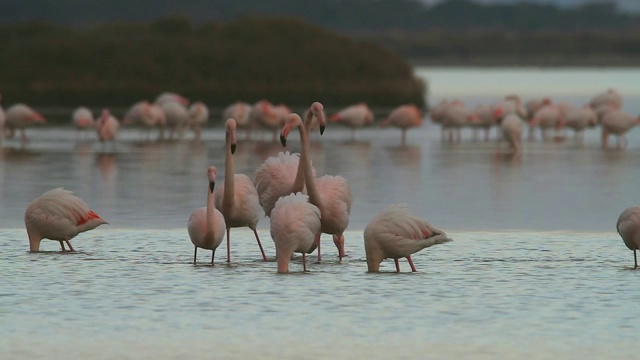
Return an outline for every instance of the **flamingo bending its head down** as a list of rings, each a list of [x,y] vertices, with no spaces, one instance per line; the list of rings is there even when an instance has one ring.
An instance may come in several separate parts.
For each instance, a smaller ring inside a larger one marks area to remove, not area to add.
[[[400,272],[398,258],[406,257],[413,272],[417,272],[410,255],[430,246],[452,241],[443,231],[437,229],[426,221],[412,214],[407,207],[396,205],[391,205],[373,218],[366,226],[364,232],[364,241],[367,263],[369,272],[378,272],[380,264],[385,258],[391,258],[395,260],[396,272]]]
[[[622,238],[625,245],[634,252],[634,268],[635,270],[638,266],[636,251],[640,248],[640,207],[630,207],[623,211],[619,217],[617,223],[617,230]]]
[[[48,191],[30,203],[25,212],[24,218],[30,246],[30,251],[35,252],[39,251],[40,242],[43,238],[59,241],[62,251],[65,251],[64,242],[68,244],[70,251],[74,250],[69,241],[81,232],[91,230],[102,224],[108,224],[99,215],[89,209],[84,201],[69,191],[62,188],[57,188]]]
[[[23,145],[30,142],[25,133],[25,128],[30,126],[35,123],[45,123],[46,121],[42,115],[26,105],[21,103],[10,106],[6,113],[6,118],[5,127],[7,131],[7,137],[12,138],[16,129],[20,130],[21,136],[21,142]]]
[[[268,261],[260,241],[256,228],[261,216],[261,210],[257,191],[249,177],[243,174],[234,174],[234,167],[233,154],[236,148],[236,123],[234,119],[228,119],[225,124],[226,135],[225,136],[225,181],[216,191],[216,207],[221,211],[225,218],[227,234],[227,262],[230,262],[230,227],[249,227],[253,232],[260,249],[263,260]]]
[[[207,173],[208,179],[207,203],[206,207],[202,207],[194,210],[189,219],[187,228],[191,241],[195,247],[193,263],[196,264],[197,252],[198,247],[205,249],[212,250],[211,264],[214,264],[215,251],[221,243],[223,239],[226,226],[224,217],[220,211],[215,208],[215,197],[214,193],[217,170],[215,166],[210,166]]]
[[[393,126],[401,129],[402,132],[401,141],[404,146],[406,139],[406,130],[413,127],[421,127],[423,118],[421,110],[415,104],[409,104],[407,105],[402,105],[394,109],[389,115],[381,124],[381,126]]]
[[[316,234],[320,233],[321,223],[321,212],[316,206],[308,202],[308,197],[300,193],[296,193],[279,198],[275,205],[270,218],[270,233],[276,247],[277,269],[278,273],[287,273],[291,256],[294,252],[298,252],[302,253],[303,261],[303,271],[306,271],[306,254],[311,252],[316,249],[315,242]]]
[[[304,166],[304,173],[305,183],[309,197],[309,202],[317,206],[321,212],[321,232],[333,235],[334,243],[338,249],[340,261],[345,256],[344,243],[344,233],[349,223],[349,218],[352,201],[352,193],[346,179],[340,176],[333,176],[325,175],[319,178],[314,178],[310,158],[310,143],[308,133],[299,115],[294,113],[287,116],[285,124],[281,131],[281,141],[283,146],[286,146],[286,139],[292,129],[298,128],[300,135],[302,145],[301,156],[300,160]],[[318,258],[321,259],[320,248],[320,232],[316,236],[316,241],[318,249]]]

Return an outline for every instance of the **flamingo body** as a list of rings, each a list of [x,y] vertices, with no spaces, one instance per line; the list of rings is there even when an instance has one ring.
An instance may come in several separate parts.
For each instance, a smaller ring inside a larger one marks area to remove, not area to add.
[[[221,212],[215,208],[215,199],[214,190],[217,171],[215,167],[211,166],[208,170],[209,183],[207,195],[207,206],[199,208],[194,210],[189,218],[187,228],[190,239],[195,248],[194,255],[194,266],[196,262],[197,248],[212,250],[212,257],[211,264],[214,263],[215,250],[219,247],[223,239],[226,228],[225,219]]]
[[[98,121],[96,126],[96,130],[98,139],[102,142],[114,141],[119,129],[119,123],[117,119],[106,109],[104,109],[101,116]]]
[[[509,143],[509,145],[513,152],[517,153],[521,151],[522,128],[522,121],[518,115],[514,114],[511,114],[504,117],[501,123],[500,127],[502,131],[504,139]]]
[[[617,221],[617,225],[616,227],[618,232],[622,238],[625,245],[634,252],[634,261],[635,265],[634,268],[638,268],[636,250],[640,249],[640,207],[630,207],[622,212]]]
[[[45,123],[46,121],[42,115],[25,104],[19,103],[13,105],[7,109],[6,113],[5,128],[7,131],[6,136],[11,139],[14,136],[15,130],[19,130],[21,134],[21,142],[24,144],[30,142],[25,133],[25,129],[36,123]]]
[[[73,111],[72,117],[72,121],[76,129],[81,130],[89,128],[95,126],[95,120],[92,111],[86,107],[82,106]]]
[[[40,242],[43,238],[59,241],[63,251],[65,250],[62,241],[66,241],[72,251],[73,247],[67,242],[80,233],[86,231],[91,230],[102,224],[108,223],[88,208],[85,202],[70,191],[61,188],[57,188],[48,191],[30,203],[25,212],[24,219],[29,239],[30,247],[30,251],[34,252],[39,251]]]
[[[308,197],[300,193],[296,193],[279,198],[274,207],[270,219],[270,233],[275,245],[279,273],[284,273],[288,272],[289,261],[294,252],[298,252],[303,254],[303,267],[306,272],[306,263],[305,254],[312,252],[315,248],[314,242],[316,235],[320,232],[321,224],[321,213],[319,208],[308,202]]]
[[[396,260],[396,269],[398,272],[397,259],[405,257],[412,263],[410,256],[414,253],[431,246],[451,241],[444,232],[435,228],[426,221],[412,214],[407,207],[399,205],[391,205],[373,218],[366,226],[364,232],[364,242],[367,262],[369,272],[378,272],[380,264],[386,257]],[[411,270],[416,271],[413,265]]]

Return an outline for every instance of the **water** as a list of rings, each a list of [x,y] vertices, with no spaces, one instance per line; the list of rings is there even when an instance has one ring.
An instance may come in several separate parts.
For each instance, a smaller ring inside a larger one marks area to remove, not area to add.
[[[299,257],[290,265],[290,275],[277,275],[275,262],[263,263],[250,230],[232,229],[232,265],[226,265],[222,248],[216,255],[217,266],[207,265],[211,253],[200,250],[198,267],[191,264],[193,249],[185,228],[190,211],[205,204],[206,166],[215,164],[223,173],[222,129],[207,128],[202,145],[186,140],[167,143],[145,143],[136,129],[124,130],[115,149],[87,140],[78,141],[71,128],[28,129],[32,142],[24,151],[14,142],[5,142],[0,161],[0,321],[0,359],[46,358],[175,359],[188,357],[301,359],[406,358],[635,358],[638,310],[632,304],[640,300],[640,293],[633,285],[637,272],[629,270],[634,260],[615,231],[615,220],[625,207],[640,204],[636,187],[640,173],[640,130],[631,131],[627,150],[601,150],[596,129],[588,132],[585,143],[526,143],[521,157],[510,156],[494,144],[466,140],[460,145],[441,144],[438,127],[430,124],[409,132],[406,146],[401,146],[397,129],[365,129],[351,142],[349,131],[330,125],[321,139],[314,135],[313,162],[319,174],[340,174],[349,179],[355,197],[345,246],[349,256],[339,264],[329,236],[323,237],[323,262],[309,261],[309,272],[303,274]],[[383,263],[381,274],[367,274],[361,232],[369,220],[389,203],[405,203],[447,233],[455,240],[414,254],[417,273],[410,273],[407,261],[400,261],[403,273],[395,274],[392,260]],[[22,217],[29,201],[57,185],[72,189],[110,223],[71,240],[77,253],[60,253],[57,242],[43,240],[41,253],[29,253]],[[265,158],[282,150],[278,143],[239,140],[235,170],[250,175]],[[259,223],[259,233],[269,258],[275,255],[266,217]],[[434,69],[430,88],[433,98],[451,96],[436,78],[446,69]],[[533,87],[548,71],[530,70],[529,82]],[[629,110],[638,105],[637,94],[623,92]],[[479,92],[466,98],[478,102],[495,94]],[[569,92],[565,96],[581,101],[583,94]],[[292,136],[289,149],[297,152],[299,145]],[[476,69],[467,69],[468,76],[479,76]],[[611,87],[618,83],[597,79]]]

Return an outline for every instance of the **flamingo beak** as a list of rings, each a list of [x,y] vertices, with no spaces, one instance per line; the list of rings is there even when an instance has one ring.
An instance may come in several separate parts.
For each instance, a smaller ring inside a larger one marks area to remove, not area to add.
[[[210,183],[209,181],[209,189],[212,194],[214,191],[215,186],[215,182],[211,181]]]
[[[325,125],[320,125],[320,134],[323,135],[325,129]]]
[[[232,143],[230,147],[231,147],[231,153],[234,154],[236,150],[236,144],[234,143]]]
[[[283,147],[286,147],[286,138],[285,136],[281,134],[280,137],[280,141]],[[322,129],[321,132],[322,134]]]

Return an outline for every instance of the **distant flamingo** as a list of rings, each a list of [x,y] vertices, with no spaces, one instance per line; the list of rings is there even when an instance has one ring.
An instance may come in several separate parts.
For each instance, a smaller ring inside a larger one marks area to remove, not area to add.
[[[195,136],[194,140],[199,141],[201,136],[202,126],[208,122],[209,116],[209,110],[207,106],[202,102],[198,101],[193,103],[189,108],[189,113],[190,117],[188,122],[190,127],[193,129]]]
[[[640,124],[640,117],[637,117],[627,112],[620,110],[612,109],[603,115],[601,122],[602,132],[602,144],[603,148],[608,148],[608,138],[609,134],[613,134],[617,136],[617,146],[624,148],[627,146],[627,140],[625,134],[635,126]]]
[[[344,245],[344,232],[348,225],[350,212],[352,201],[352,194],[346,179],[340,176],[333,176],[325,175],[319,178],[314,178],[311,165],[310,156],[310,143],[307,131],[299,115],[294,113],[287,116],[285,123],[281,131],[281,141],[283,146],[285,146],[287,137],[292,129],[298,128],[300,135],[302,145],[301,156],[300,160],[304,166],[305,183],[309,197],[309,202],[317,206],[321,212],[321,230],[323,233],[332,234],[334,243],[338,249],[340,261],[345,256]],[[320,232],[316,238],[318,250],[318,259],[321,260],[320,245]]]
[[[10,106],[6,113],[6,119],[5,126],[8,138],[13,138],[16,129],[20,130],[21,136],[21,142],[23,145],[30,142],[25,133],[25,129],[35,123],[45,123],[46,121],[42,115],[26,105],[21,103]]]
[[[72,114],[72,120],[74,127],[78,130],[78,134],[89,128],[95,127],[95,120],[92,112],[88,107],[81,106],[76,109]]]
[[[521,152],[522,125],[522,119],[518,115],[514,114],[509,114],[503,118],[500,127],[503,133],[503,137],[509,144],[512,152],[517,153]]]
[[[299,193],[295,193],[279,198],[274,207],[270,219],[270,233],[276,249],[277,269],[278,273],[288,273],[290,258],[294,252],[298,252],[302,253],[303,261],[303,271],[307,272],[306,263],[306,254],[312,252],[316,247],[315,241],[316,235],[320,233],[321,225],[321,213],[318,207],[308,202],[308,196]]]
[[[550,140],[548,130],[553,128],[556,130],[561,129],[564,125],[564,118],[562,112],[560,108],[554,105],[545,105],[536,111],[529,123],[532,128],[539,127],[541,132],[541,136],[544,141]]]
[[[155,103],[165,112],[166,126],[169,130],[169,139],[173,139],[174,135],[176,131],[181,132],[188,123],[190,117],[189,112],[185,105],[179,102],[173,101],[163,101],[165,102]]]
[[[264,163],[259,166],[255,174],[255,184],[259,197],[260,204],[264,211],[266,216],[270,216],[272,210],[277,200],[281,197],[289,194],[303,191],[305,182],[304,177],[304,168],[299,155],[281,152],[276,156],[267,158]],[[323,133],[326,121],[324,116],[323,105],[318,102],[314,102],[310,107],[306,115],[305,124],[307,134],[311,131],[307,126],[313,122],[313,118],[318,119],[320,131]],[[315,178],[315,169],[312,168],[312,173]]]
[[[392,126],[400,128],[402,132],[401,139],[401,144],[405,146],[406,140],[406,132],[408,128],[419,127],[422,125],[422,111],[415,105],[409,104],[407,105],[402,105],[394,109],[381,124],[381,126]]]
[[[207,206],[196,209],[193,211],[189,219],[187,228],[191,241],[195,246],[193,263],[196,264],[197,252],[198,247],[205,249],[212,250],[211,263],[213,266],[214,262],[215,251],[221,243],[223,239],[226,227],[225,219],[221,212],[215,208],[215,197],[214,193],[217,170],[215,166],[210,166],[207,173],[208,177]]]
[[[221,211],[225,218],[227,235],[227,262],[230,262],[230,227],[249,227],[253,232],[260,249],[263,260],[268,261],[266,257],[257,232],[256,227],[261,215],[259,200],[257,192],[252,182],[249,177],[243,174],[234,174],[234,167],[233,154],[236,148],[236,123],[234,119],[228,119],[225,124],[226,135],[225,136],[225,181],[216,192],[216,207]]]
[[[576,143],[584,143],[584,130],[588,127],[595,127],[598,121],[598,117],[595,111],[589,106],[586,106],[582,108],[575,108],[568,111],[565,116],[565,126],[574,130],[574,139]]]
[[[629,207],[620,214],[617,223],[617,230],[627,247],[634,252],[634,269],[638,269],[636,250],[640,249],[640,207]]]
[[[545,106],[552,105],[552,100],[547,97],[537,99],[532,99],[528,101],[525,105],[526,112],[527,116],[525,118],[528,124],[528,140],[534,140],[535,136],[535,127],[532,123],[534,116],[538,110]]]
[[[189,100],[183,96],[179,94],[171,92],[163,92],[156,97],[155,103],[159,105],[163,104],[167,102],[176,102],[186,107],[188,104],[189,106]]]
[[[223,114],[223,122],[227,119],[231,118],[235,119],[238,129],[244,129],[246,139],[250,138],[250,131],[254,124],[250,121],[250,114],[252,106],[250,104],[243,102],[239,101],[230,105],[224,109]]]
[[[614,108],[618,109],[622,108],[623,103],[623,99],[621,95],[614,89],[609,89],[602,93],[596,95],[590,100],[589,104],[594,110],[602,106],[610,106]]]
[[[408,208],[400,205],[391,205],[373,218],[366,226],[364,232],[364,242],[368,272],[378,272],[381,262],[386,258],[394,258],[396,273],[400,271],[398,259],[403,257],[407,258],[413,272],[417,272],[410,255],[430,246],[452,241],[443,231],[437,229],[426,221],[412,214]]]
[[[146,131],[146,140],[149,141],[150,130],[157,127],[159,132],[158,140],[162,140],[164,137],[164,129],[166,125],[166,115],[160,106],[156,104],[152,104],[145,100],[133,104],[125,115],[122,123],[125,125],[138,124],[144,127]]]
[[[249,116],[250,122],[261,128],[273,131],[273,141],[276,141],[277,131],[282,125],[281,112],[275,110],[275,108],[268,100],[260,100],[252,106]]]
[[[109,109],[104,108],[102,111],[101,117],[99,118],[96,126],[96,130],[98,138],[101,142],[107,142],[111,141],[114,142],[119,129],[119,123],[117,119],[110,113]]]
[[[59,241],[62,251],[65,251],[64,242],[68,245],[70,252],[74,250],[69,241],[81,232],[91,230],[102,224],[108,223],[88,208],[85,202],[70,191],[59,188],[48,191],[30,203],[27,208],[24,217],[31,252],[39,251],[40,242],[43,238]]]
[[[346,126],[351,128],[351,139],[355,140],[355,130],[358,128],[364,127],[372,124],[374,119],[373,113],[366,103],[360,103],[346,107],[330,117],[330,121],[342,123]]]

